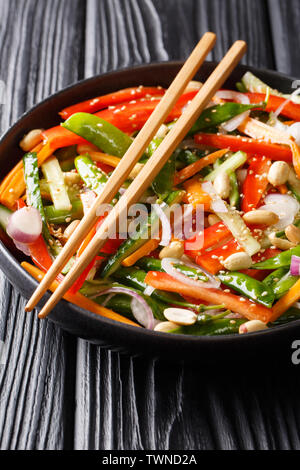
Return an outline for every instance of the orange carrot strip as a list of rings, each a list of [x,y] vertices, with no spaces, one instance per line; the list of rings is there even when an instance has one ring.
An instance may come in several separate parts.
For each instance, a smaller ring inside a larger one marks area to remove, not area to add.
[[[228,152],[228,149],[222,149],[210,154],[194,163],[184,168],[179,172],[176,174],[174,182],[175,185],[182,183],[185,180],[190,178],[207,166],[214,163],[219,158],[220,158]]]
[[[10,172],[5,178],[2,182],[0,186],[0,195],[3,194],[3,193],[7,187],[11,187],[10,185],[13,178],[22,168],[23,164],[21,160]],[[33,148],[31,152],[39,152],[43,146],[43,144],[41,143],[34,148]]]
[[[101,306],[79,293],[73,294],[65,293],[64,299],[80,307],[90,311],[100,316],[134,326],[139,327],[139,325],[132,321],[116,313],[111,310]],[[32,277],[39,281],[44,277],[45,273],[36,267],[26,262],[22,262],[21,265]],[[52,292],[55,291],[59,284],[56,280],[51,284],[50,289]]]
[[[77,147],[77,151],[79,155],[81,154],[88,153],[92,151],[99,152],[98,146],[97,148],[94,144],[90,143],[87,143],[89,144],[78,144]]]
[[[124,266],[128,267],[132,266],[140,259],[145,256],[147,256],[159,246],[159,240],[154,239],[150,239],[152,240],[149,240],[142,246],[129,256],[120,263]]]
[[[0,190],[0,202],[11,209],[13,209],[17,201],[22,195],[25,191],[26,187],[24,177],[23,167],[23,163],[21,160],[14,168],[7,177],[2,184],[4,185],[4,190],[1,192]],[[41,148],[37,155],[38,161],[39,166],[48,158],[52,155],[53,151],[48,143]]]
[[[200,182],[198,177],[196,177],[187,181],[183,185],[186,192],[183,199],[184,203],[192,204],[196,207],[197,205],[204,204],[204,211],[210,211],[211,199],[209,195],[203,191],[202,186]]]
[[[273,128],[261,122],[251,118],[249,118],[240,125],[238,129],[242,132],[251,137],[255,139],[261,139],[277,144],[281,144],[289,146],[292,152],[293,160],[293,165],[299,178],[300,176],[300,151],[299,147],[294,140],[283,132]]]
[[[145,279],[145,283],[157,289],[172,292],[176,292],[182,295],[205,301],[212,304],[224,304],[226,308],[234,312],[239,313],[249,320],[256,319],[268,323],[273,314],[272,309],[269,309],[261,305],[251,302],[247,299],[230,293],[227,293],[220,289],[215,289],[200,287],[194,287],[179,281],[165,273],[152,271],[149,271]]]
[[[77,253],[77,257],[80,257],[88,245],[95,235],[96,233],[96,226],[91,229],[91,230],[85,238],[81,244],[79,248]]]
[[[282,195],[287,194],[288,190],[287,186],[284,184],[281,185],[277,187],[277,188]]]
[[[285,312],[296,302],[300,299],[300,278],[294,285],[294,286],[290,288],[288,292],[282,297],[280,299],[273,307],[272,310],[273,310],[273,314],[270,321],[274,321],[277,319]]]
[[[97,152],[91,151],[88,153],[92,160],[97,162],[104,163],[115,168],[119,163],[121,159],[115,156],[112,156],[101,152]]]

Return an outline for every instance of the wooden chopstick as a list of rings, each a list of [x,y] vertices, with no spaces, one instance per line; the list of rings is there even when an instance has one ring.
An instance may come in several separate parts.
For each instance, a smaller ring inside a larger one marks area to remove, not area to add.
[[[78,277],[89,264],[99,251],[107,239],[111,229],[116,226],[116,221],[123,215],[127,213],[127,208],[138,200],[170,157],[173,152],[195,122],[208,102],[228,77],[246,51],[246,42],[237,40],[200,90],[186,110],[178,120],[136,178],[131,184],[125,193],[111,211],[82,255],[73,266],[63,281],[45,305],[39,314],[39,318],[45,318],[55,306],[61,298],[73,284]]]
[[[216,41],[216,34],[209,32],[205,33],[181,69],[157,106],[114,171],[105,187],[68,241],[61,252],[52,265],[26,305],[25,310],[30,311],[34,308],[59,273],[79,247],[82,241],[87,235],[93,227],[97,220],[96,211],[101,204],[110,203],[134,167],[164,121],[184,91],[186,87],[204,61],[207,55],[213,47]]]

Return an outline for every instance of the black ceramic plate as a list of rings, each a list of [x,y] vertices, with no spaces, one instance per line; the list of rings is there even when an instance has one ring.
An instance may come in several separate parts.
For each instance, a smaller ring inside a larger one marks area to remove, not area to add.
[[[265,331],[242,336],[236,335],[213,337],[193,337],[158,333],[125,325],[103,318],[61,300],[48,319],[71,333],[98,344],[121,350],[179,359],[199,359],[203,361],[218,361],[232,357],[236,359],[256,356],[274,359],[278,352],[280,356],[290,356],[292,342],[300,336],[300,321]],[[0,140],[1,180],[20,159],[22,155],[18,144],[24,134],[32,129],[42,127],[47,128],[59,123],[58,113],[62,108],[80,101],[126,87],[140,85],[160,85],[167,88],[182,64],[178,62],[169,62],[135,67],[114,72],[84,80],[48,98],[25,114]],[[20,260],[11,248],[0,243],[1,268],[12,283],[27,299],[38,284],[20,266]],[[264,81],[274,88],[290,93],[293,79],[271,71],[257,70],[251,67],[239,66],[234,72],[224,87],[235,89],[235,84],[247,70],[251,70]],[[216,64],[206,62],[196,78],[202,81],[211,73]]]

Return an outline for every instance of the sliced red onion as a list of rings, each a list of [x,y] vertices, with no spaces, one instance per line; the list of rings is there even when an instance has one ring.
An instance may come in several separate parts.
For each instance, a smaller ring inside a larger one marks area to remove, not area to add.
[[[284,228],[293,223],[295,216],[299,212],[300,206],[297,200],[293,197],[287,194],[283,195],[279,194],[271,194],[264,198],[265,205],[261,206],[259,209],[273,212],[278,215],[279,219],[278,223],[273,225],[272,228],[280,230]]]
[[[222,124],[221,127],[227,132],[232,132],[238,128],[249,116],[250,114],[250,110],[248,110],[234,117],[228,121]]]
[[[175,279],[189,286],[197,287],[214,288],[219,288],[220,284],[220,281],[205,270],[200,266],[185,260],[183,264],[183,262],[175,258],[163,258],[161,265],[163,270]],[[184,264],[197,270],[205,274],[209,280],[208,282],[199,281],[193,280],[195,279],[190,278],[177,270],[173,265]]]
[[[143,295],[151,296],[152,294],[155,290],[155,288],[149,285],[145,288],[145,289],[143,293],[145,294]]]
[[[215,96],[221,99],[228,100],[244,104],[250,104],[249,97],[245,94],[229,90],[219,90]],[[221,128],[227,132],[231,132],[235,130],[248,118],[250,114],[250,109],[238,115],[226,122],[221,125]]]
[[[186,149],[190,148],[195,149],[202,149],[207,147],[200,144],[194,143],[196,142],[192,139],[186,139],[182,141],[178,146],[179,149]]]
[[[289,127],[289,132],[295,140],[296,143],[299,147],[300,145],[300,122],[296,122],[298,123],[295,123],[290,126]]]
[[[25,207],[18,210],[11,215],[8,222],[7,231],[8,235],[16,241],[22,244],[31,244],[35,242],[41,234],[42,230],[42,220],[40,214],[38,210],[32,207]]]
[[[247,176],[247,171],[248,173],[247,169],[239,169],[236,171],[237,179],[240,185],[242,185],[244,182]]]
[[[210,196],[212,200],[211,207],[214,212],[224,213],[228,211],[227,207],[225,203],[216,192],[211,182],[207,182],[202,183],[202,189]]]
[[[250,102],[249,97],[245,94],[238,92],[230,90],[218,90],[215,95],[217,98],[231,101],[238,102],[244,104],[250,104]]]
[[[293,97],[299,95],[300,93],[300,88],[299,88],[295,90],[284,103],[282,103],[274,113],[274,114],[277,118],[282,112],[287,104],[291,101],[293,101]]]
[[[232,319],[239,319],[244,317],[242,315],[238,313],[233,313],[233,312],[229,314],[225,317],[223,318]]]
[[[184,240],[188,237],[191,237],[191,235],[193,231],[193,215],[195,211],[195,207],[191,204],[189,204],[184,206],[184,210],[183,217],[179,217],[174,220],[173,225],[173,230],[174,238],[180,240]]]
[[[103,301],[101,305],[104,307],[106,307],[106,306],[111,299],[115,296],[115,293],[111,293],[111,294],[107,296],[107,298]],[[97,295],[98,297],[98,294]]]
[[[153,329],[155,325],[155,320],[151,309],[148,304],[143,297],[134,291],[130,289],[116,286],[117,287],[112,287],[108,289],[100,291],[96,294],[90,297],[92,299],[104,295],[109,294],[115,294],[119,293],[128,295],[132,297],[133,299],[131,303],[132,312],[136,320],[143,326],[148,329]],[[109,301],[106,299],[106,303]]]
[[[291,275],[294,276],[300,276],[300,257],[293,255],[291,259],[290,272]]]
[[[26,256],[30,256],[30,245],[18,242],[14,240],[13,241],[14,243],[18,250],[19,250],[25,254]]]
[[[168,207],[167,206],[164,202],[163,204],[159,205],[160,204],[153,204],[153,208],[160,220],[162,225],[162,237],[160,243],[161,246],[167,246],[170,244],[172,236],[172,231],[169,219],[168,218],[163,209]]]
[[[137,294],[137,296],[132,298],[131,304],[132,312],[136,320],[143,326],[147,329],[153,330],[156,325],[155,319],[154,319],[152,310],[151,309],[147,303],[142,297]]]
[[[145,202],[148,204],[155,204],[157,200],[157,196],[150,196],[148,197],[147,197]]]

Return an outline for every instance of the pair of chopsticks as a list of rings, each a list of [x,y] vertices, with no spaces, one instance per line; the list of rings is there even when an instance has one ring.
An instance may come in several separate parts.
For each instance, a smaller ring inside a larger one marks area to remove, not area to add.
[[[170,157],[178,145],[186,135],[214,94],[221,87],[238,63],[246,50],[246,43],[242,41],[236,41],[202,87],[151,157],[106,218],[92,240],[83,253],[74,264],[62,282],[55,291],[40,312],[39,318],[45,318],[51,311],[97,254],[106,241],[112,228],[116,226],[118,220],[126,212],[128,207],[137,202]],[[97,210],[101,204],[110,203],[120,188],[174,106],[216,42],[216,34],[208,32],[204,35],[191,54],[140,132],[114,171],[103,190],[68,241],[39,285],[26,305],[25,310],[30,311],[35,307],[56,277],[79,247],[82,241],[87,235],[97,221]]]

